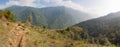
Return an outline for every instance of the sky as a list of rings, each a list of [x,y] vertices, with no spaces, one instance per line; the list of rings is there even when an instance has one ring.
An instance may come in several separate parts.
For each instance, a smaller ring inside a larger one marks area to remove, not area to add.
[[[72,8],[77,10],[91,14],[98,16],[102,16],[107,14],[120,11],[120,0],[0,0],[0,9],[5,9],[3,8],[9,7],[13,5],[23,6],[27,6],[39,8],[47,7],[60,6],[64,6]]]

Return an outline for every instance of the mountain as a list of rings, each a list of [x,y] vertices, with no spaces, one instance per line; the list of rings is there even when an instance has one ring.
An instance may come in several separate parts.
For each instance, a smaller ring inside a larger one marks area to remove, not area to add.
[[[14,18],[12,14],[9,10],[5,10],[5,11],[0,10],[0,47],[94,47],[92,46],[96,47],[99,45],[97,44],[90,44],[87,40],[86,42],[87,38],[86,37],[84,38],[83,36],[87,36],[86,32],[81,28],[79,27],[70,27],[66,29],[58,30],[51,30],[44,27],[45,28],[41,27],[35,26],[28,23],[22,23],[18,21],[15,21],[13,20]],[[105,46],[108,47],[110,46]],[[103,46],[102,44],[101,46]]]
[[[15,19],[16,19],[20,21],[26,21],[26,20],[30,15],[32,18],[32,22],[30,22],[34,25],[40,26],[44,26],[50,29],[61,29],[66,28],[80,22],[87,20],[92,18],[91,15],[87,14],[87,13],[75,10],[74,9],[63,6],[50,7],[40,8],[36,8],[24,6],[10,6],[12,7],[8,7],[7,9],[12,11],[15,15]]]
[[[90,37],[94,37],[95,39],[100,41],[100,43],[104,43],[109,41],[110,42],[113,44],[115,44],[119,45],[120,43],[119,44],[120,38],[120,33],[119,35],[120,31],[120,12],[115,12],[117,13],[113,13],[106,15],[108,16],[105,16],[98,18],[90,20],[83,22],[80,23],[75,25],[76,26],[82,27],[83,28],[88,31],[88,32],[90,36]],[[102,38],[102,39],[101,40],[101,38]]]
[[[48,29],[44,27],[35,26],[31,24],[28,22],[22,23],[24,22],[20,22],[16,20],[14,20],[14,16],[13,13],[8,10],[0,10],[0,47],[120,47],[120,46],[111,44],[109,45],[102,45],[98,43],[91,43],[88,41],[92,39],[89,39],[89,35],[88,34],[83,28],[75,26],[64,29],[55,30],[53,29]],[[29,21],[29,19],[26,20]]]
[[[44,16],[41,16],[41,15],[38,10],[39,9],[36,9],[31,7],[27,7],[23,6],[25,7],[16,6],[12,6],[8,8],[7,9],[13,12],[15,16],[14,17],[15,19],[20,21],[24,22],[29,18],[27,17],[32,17],[32,21],[30,22],[34,25],[41,26],[47,26],[47,24],[46,20]]]

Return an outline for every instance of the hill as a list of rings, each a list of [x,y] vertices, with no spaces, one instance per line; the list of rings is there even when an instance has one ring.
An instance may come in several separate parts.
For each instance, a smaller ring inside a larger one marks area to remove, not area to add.
[[[90,20],[83,22],[80,23],[75,26],[77,26],[81,27],[88,31],[88,32],[90,36],[95,38],[96,41],[97,39],[100,43],[104,44],[102,43],[108,43],[109,42],[113,44],[119,45],[120,43],[119,44],[120,38],[120,34],[119,36],[120,30],[120,12],[115,12],[117,13],[112,13],[102,17]],[[102,38],[102,39],[101,40],[101,38]]]
[[[74,46],[73,44],[75,43],[71,40],[74,40],[71,38],[74,38],[70,36],[72,32],[68,32],[68,30],[50,30],[44,27],[43,28],[41,27],[37,27],[32,25],[27,22],[28,23],[22,23],[18,21],[14,21],[11,19],[14,19],[12,14],[10,11],[6,10],[4,11],[0,10],[0,38],[1,36],[0,40],[1,44],[0,42],[0,47],[70,47]],[[80,32],[78,33],[82,33],[82,29],[80,27],[80,29],[78,28]],[[73,35],[75,35],[74,33]],[[64,32],[65,31],[67,32]]]
[[[30,16],[32,17],[32,22],[30,22],[34,25],[40,26],[44,26],[50,29],[61,29],[66,28],[80,22],[87,20],[92,18],[90,15],[84,12],[78,11],[71,8],[70,8],[63,6],[49,7],[41,8],[37,8],[22,6],[10,6],[12,7],[8,7],[7,9],[12,11],[15,15],[15,19],[19,20],[20,21],[26,21],[27,17]]]
[[[82,28],[78,27],[71,27],[61,30],[50,30],[44,27],[40,27],[34,26],[29,23],[29,20],[26,24],[26,22],[24,23],[18,22],[20,21],[12,20],[14,19],[12,13],[10,11],[6,10],[4,11],[0,10],[0,47],[97,47],[102,46],[104,45],[97,44],[93,44],[89,43],[87,37],[88,39],[87,35],[88,37],[86,30],[85,32]],[[108,47],[112,47],[115,45],[107,45],[109,46],[105,46]]]

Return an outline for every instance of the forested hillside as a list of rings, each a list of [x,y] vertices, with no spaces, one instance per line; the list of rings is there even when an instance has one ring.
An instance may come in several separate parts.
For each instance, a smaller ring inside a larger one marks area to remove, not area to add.
[[[83,22],[80,23],[75,26],[78,26],[84,28],[86,31],[87,29],[88,34],[89,32],[90,37],[93,37],[95,41],[99,41],[99,43],[104,44],[110,44],[108,43],[113,44],[120,45],[120,41],[119,43],[120,39],[120,33],[119,35],[120,31],[120,12],[115,12],[117,13],[112,13],[102,17],[90,20]]]

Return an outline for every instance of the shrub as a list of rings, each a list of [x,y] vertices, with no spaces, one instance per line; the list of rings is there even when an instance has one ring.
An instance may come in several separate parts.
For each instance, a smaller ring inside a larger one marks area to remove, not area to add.
[[[4,15],[6,19],[12,21],[16,21],[14,19],[14,15],[11,11],[7,10],[5,10],[4,13]]]

